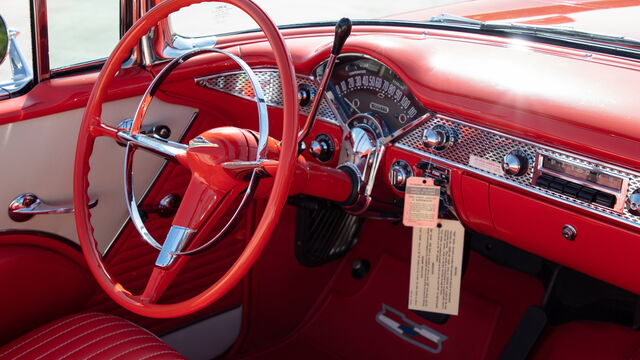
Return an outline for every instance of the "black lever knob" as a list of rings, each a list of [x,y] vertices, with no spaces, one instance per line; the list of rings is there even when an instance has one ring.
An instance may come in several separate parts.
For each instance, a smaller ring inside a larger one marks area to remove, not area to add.
[[[351,32],[352,24],[350,18],[341,18],[337,23],[335,29],[335,37],[332,50],[332,55],[338,56],[342,50],[343,47],[347,39]]]

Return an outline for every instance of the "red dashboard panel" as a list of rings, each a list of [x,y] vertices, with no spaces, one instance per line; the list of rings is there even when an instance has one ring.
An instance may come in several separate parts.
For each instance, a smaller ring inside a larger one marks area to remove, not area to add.
[[[407,84],[419,100],[429,109],[543,144],[569,150],[631,168],[640,168],[640,134],[634,115],[640,111],[640,105],[636,100],[636,86],[640,81],[640,68],[636,62],[547,45],[524,43],[502,38],[431,30],[425,35],[423,30],[411,30],[383,27],[376,30],[387,34],[376,33],[369,27],[357,28],[345,47],[344,52],[364,53],[381,61],[393,69]],[[311,74],[312,69],[325,59],[329,50],[330,37],[295,37],[288,41],[299,74]],[[249,59],[264,59],[269,50],[263,42],[240,46],[240,52]]]
[[[640,282],[634,274],[640,273],[640,263],[635,259],[640,249],[640,237],[638,233],[625,230],[608,223],[527,196],[496,186],[491,186],[490,195],[491,216],[494,220],[497,237],[546,258],[599,278],[636,293],[640,293]],[[561,233],[565,225],[573,226],[578,234],[573,241],[566,240]]]

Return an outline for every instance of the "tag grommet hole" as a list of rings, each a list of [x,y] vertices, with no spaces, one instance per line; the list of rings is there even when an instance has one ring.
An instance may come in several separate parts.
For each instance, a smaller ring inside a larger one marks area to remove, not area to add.
[[[442,223],[438,223],[437,226],[438,228],[442,228]]]
[[[426,180],[422,180],[422,183],[425,184],[428,182]]]

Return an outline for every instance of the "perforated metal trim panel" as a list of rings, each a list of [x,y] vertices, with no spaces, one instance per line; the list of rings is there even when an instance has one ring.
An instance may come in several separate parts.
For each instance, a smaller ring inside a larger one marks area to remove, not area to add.
[[[247,99],[255,101],[254,91],[246,74],[240,71],[217,74],[196,79],[196,84],[200,86],[223,92]],[[281,87],[279,71],[275,69],[256,69],[254,71],[264,92],[267,105],[278,107],[283,107],[283,99]],[[317,117],[330,122],[337,123],[338,121],[335,114],[328,105],[325,99],[323,99],[319,108]],[[316,94],[316,85],[312,77],[300,75],[296,75],[298,84],[305,84],[309,86],[312,92],[314,98]],[[300,114],[307,115],[310,113],[312,102],[300,108]]]
[[[545,155],[568,161],[624,178],[628,180],[628,194],[640,188],[640,173],[618,167],[523,140],[488,129],[469,124],[461,121],[438,115],[430,119],[405,135],[396,143],[399,147],[422,154],[433,159],[525,189],[542,195],[551,198],[598,213],[610,218],[640,227],[640,217],[630,214],[626,206],[622,207],[620,212],[601,206],[586,202],[533,185],[533,180],[535,169],[533,165],[537,154]],[[501,173],[488,171],[470,164],[470,157],[474,156],[500,164],[504,156],[514,150],[523,150],[528,154],[531,165],[527,173],[521,176],[512,176]],[[443,151],[438,151],[426,148],[422,143],[422,137],[425,130],[438,124],[445,125],[451,129],[455,138],[455,143]],[[623,187],[624,202],[628,195]]]

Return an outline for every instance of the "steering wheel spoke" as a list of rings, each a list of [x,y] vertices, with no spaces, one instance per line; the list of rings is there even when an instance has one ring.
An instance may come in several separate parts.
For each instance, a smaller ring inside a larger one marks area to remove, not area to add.
[[[131,132],[122,130],[117,133],[118,140],[119,140],[127,144],[132,144],[137,148],[141,148],[171,160],[175,160],[176,161],[184,166],[188,166],[185,160],[188,147],[187,145],[165,139],[155,136],[151,136],[140,133],[133,135]]]
[[[227,231],[226,226],[219,230],[217,235],[213,236],[209,235],[229,210],[233,204],[237,203],[237,197],[248,187],[242,184],[227,190],[219,190],[213,189],[194,176],[191,180],[183,197],[182,203],[173,219],[171,227],[157,257],[154,268],[141,297],[144,302],[156,302],[170,285],[189,259],[187,255],[204,250],[212,245],[223,236],[222,232]]]

